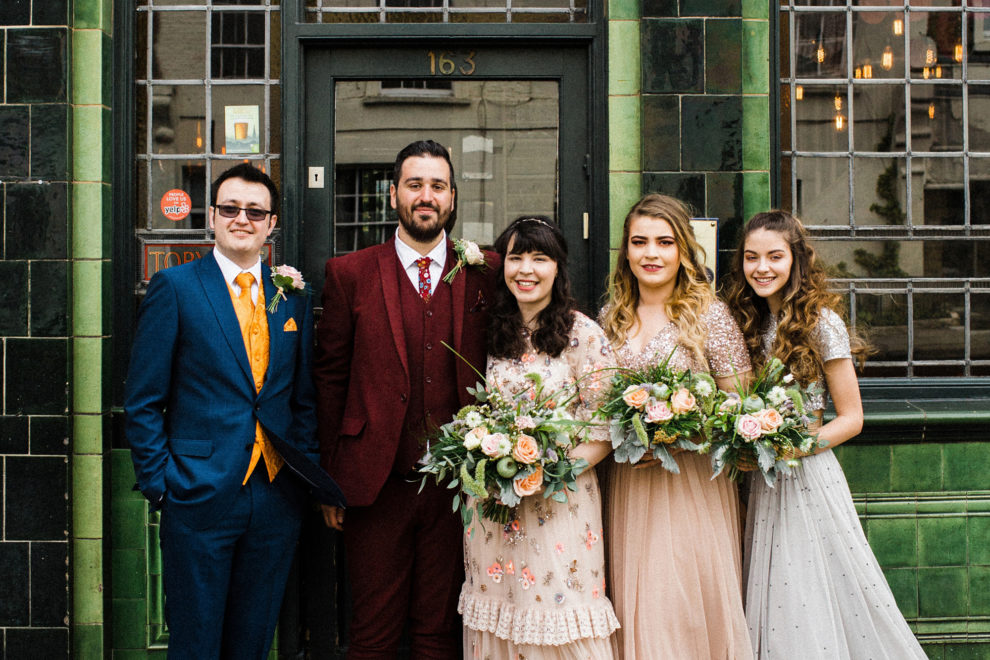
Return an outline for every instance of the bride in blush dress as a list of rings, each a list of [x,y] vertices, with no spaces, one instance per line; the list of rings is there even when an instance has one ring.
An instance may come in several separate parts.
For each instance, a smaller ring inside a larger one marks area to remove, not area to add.
[[[908,627],[863,533],[844,474],[831,449],[859,434],[864,420],[853,356],[867,352],[860,342],[850,343],[850,335],[839,313],[841,298],[828,290],[826,275],[800,222],[788,213],[775,211],[755,215],[747,224],[733,263],[733,279],[726,297],[744,333],[753,361],[759,365],[772,356],[778,357],[801,385],[824,385],[827,392],[814,396],[808,406],[820,422],[830,392],[837,415],[816,433],[821,445],[788,475],[780,475],[772,489],[762,478],[752,479],[746,528],[747,565],[746,612],[755,655],[760,659],[859,660],[922,660],[927,657]]]
[[[622,658],[629,660],[733,660],[753,657],[743,611],[741,550],[742,528],[737,486],[724,475],[711,479],[710,457],[684,451],[675,456],[681,473],[669,473],[656,461],[611,464],[606,487],[606,527],[610,540],[608,560],[613,602],[623,627],[618,634]],[[633,206],[626,218],[608,303],[602,314],[602,325],[613,346],[619,366],[640,369],[664,360],[673,351],[670,367],[710,373],[720,388],[730,390],[749,381],[750,364],[743,338],[725,305],[717,300],[708,281],[686,207],[676,199],[650,193]]]
[[[600,493],[594,469],[588,468],[576,478],[577,492],[568,491],[566,504],[543,498],[542,491],[522,498],[512,521],[505,525],[475,518],[465,534],[465,580],[458,605],[464,621],[464,658],[491,660],[608,660],[615,657],[613,633],[619,624],[605,590],[604,546]],[[508,397],[528,391],[534,384],[525,375],[539,373],[546,393],[565,388],[577,389],[567,408],[575,418],[590,421],[608,384],[615,362],[608,342],[596,323],[576,310],[567,275],[567,251],[561,231],[546,217],[522,217],[511,224],[495,242],[503,263],[492,311],[486,381]],[[606,426],[587,426],[585,441],[569,450],[571,458],[584,458],[592,467],[612,450]]]

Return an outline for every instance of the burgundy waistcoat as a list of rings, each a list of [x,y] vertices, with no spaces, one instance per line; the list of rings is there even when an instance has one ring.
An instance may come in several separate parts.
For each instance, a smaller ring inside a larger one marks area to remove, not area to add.
[[[456,355],[440,342],[453,346],[453,320],[451,286],[441,281],[437,286],[429,302],[423,301],[401,266],[398,270],[400,298],[409,370],[410,394],[399,445],[392,468],[394,474],[406,475],[412,470],[425,451],[425,436],[441,425],[451,421],[459,408],[456,378]]]

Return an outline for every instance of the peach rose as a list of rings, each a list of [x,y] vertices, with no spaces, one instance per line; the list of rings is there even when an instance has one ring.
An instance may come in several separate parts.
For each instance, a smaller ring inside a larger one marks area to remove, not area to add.
[[[477,449],[481,444],[486,435],[488,435],[488,429],[484,426],[479,426],[474,428],[465,435],[463,445],[466,449],[471,450]]]
[[[755,416],[748,414],[744,414],[737,418],[735,426],[736,431],[746,440],[750,442],[758,438],[762,435],[762,426],[760,422]]]
[[[695,406],[696,401],[694,395],[686,388],[681,388],[675,392],[671,398],[671,408],[675,414],[681,414],[691,411]]]
[[[535,471],[525,477],[516,478],[513,482],[513,489],[518,496],[523,497],[531,495],[539,491],[543,483],[543,470],[541,465],[536,465]]]
[[[773,408],[767,408],[753,415],[760,421],[762,433],[772,433],[776,431],[783,422],[783,419],[777,410]]]
[[[646,403],[649,398],[649,393],[647,389],[639,385],[630,385],[625,391],[623,395],[623,399],[626,404],[633,408],[640,408]]]
[[[648,423],[662,423],[670,420],[673,416],[673,412],[668,406],[666,402],[653,400],[646,405],[645,412],[644,421]]]
[[[524,434],[520,434],[512,451],[512,457],[519,462],[525,464],[531,464],[540,459],[540,449],[534,437]]]

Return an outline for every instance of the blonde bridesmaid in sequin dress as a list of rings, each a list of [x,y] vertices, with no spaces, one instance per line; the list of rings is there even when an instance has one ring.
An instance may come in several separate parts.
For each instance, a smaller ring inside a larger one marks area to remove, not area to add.
[[[727,292],[730,307],[744,333],[753,361],[761,364],[770,356],[781,358],[801,385],[816,384],[826,389],[812,397],[808,406],[820,422],[830,392],[837,415],[817,432],[822,445],[789,475],[780,475],[772,489],[760,478],[752,478],[746,529],[746,613],[755,655],[762,660],[923,660],[926,656],[900,612],[861,527],[845,477],[832,449],[861,432],[863,413],[852,355],[866,353],[860,341],[851,345],[849,331],[836,311],[842,300],[828,290],[826,276],[799,221],[788,213],[776,211],[755,215],[747,224],[734,261],[733,280]]]
[[[523,498],[513,521],[507,525],[475,520],[465,534],[465,580],[458,604],[464,623],[464,659],[505,660],[608,660],[616,657],[614,633],[619,624],[605,590],[604,546],[600,493],[594,469],[589,468],[576,479],[577,492],[569,492],[566,504],[543,498],[542,492]],[[525,375],[538,372],[547,392],[567,387],[578,391],[567,410],[576,418],[590,421],[615,365],[610,345],[595,322],[575,310],[566,273],[566,246],[559,229],[543,216],[517,219],[497,240],[496,249],[504,259],[490,327],[486,380],[505,394],[514,395],[533,387]],[[583,457],[593,466],[611,451],[607,428],[593,425],[586,430],[586,442],[570,450],[571,457]]]
[[[752,655],[743,609],[740,505],[736,485],[723,475],[713,480],[709,457],[686,452],[675,455],[681,473],[669,473],[656,462],[634,466],[611,463],[606,481],[606,528],[610,539],[608,562],[612,598],[622,627],[618,634],[621,656],[627,660],[668,660],[749,659]],[[748,382],[750,363],[742,337],[725,305],[716,300],[708,281],[685,206],[673,198],[651,193],[638,202],[627,214],[608,306],[602,311],[602,324],[615,350],[619,366],[639,369],[663,360],[674,351],[670,364],[675,368],[711,373],[723,390]]]

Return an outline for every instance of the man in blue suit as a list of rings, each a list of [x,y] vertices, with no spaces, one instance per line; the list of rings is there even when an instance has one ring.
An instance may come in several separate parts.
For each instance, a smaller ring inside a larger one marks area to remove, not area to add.
[[[314,327],[310,297],[287,290],[274,311],[264,309],[276,292],[270,268],[259,260],[263,245],[275,226],[278,191],[268,175],[245,163],[220,174],[211,190],[210,225],[215,233],[215,250],[196,261],[160,271],[151,279],[139,316],[126,390],[126,430],[140,490],[161,513],[160,531],[170,658],[229,658],[239,660],[266,657],[271,644],[300,527],[304,496],[273,442],[287,455],[318,457],[311,361]]]

